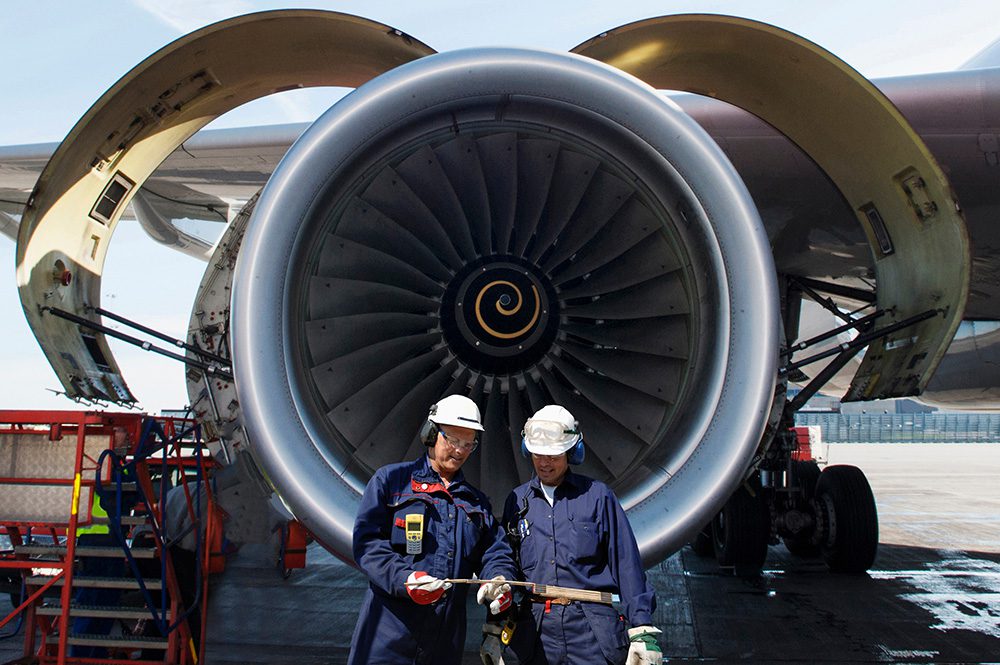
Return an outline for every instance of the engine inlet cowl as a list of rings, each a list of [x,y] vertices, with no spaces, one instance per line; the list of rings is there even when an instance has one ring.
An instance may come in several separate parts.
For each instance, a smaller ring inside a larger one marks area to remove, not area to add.
[[[519,454],[523,420],[546,403],[561,403],[577,416],[589,450],[581,472],[610,484],[625,505],[647,564],[672,552],[720,506],[749,461],[764,428],[775,375],[778,321],[774,268],[760,220],[745,187],[715,143],[679,109],[646,85],[608,66],[577,56],[509,49],[479,49],[432,56],[394,69],[359,88],[325,113],[292,147],[261,194],[238,258],[233,303],[234,372],[255,460],[298,518],[325,544],[348,558],[359,493],[375,468],[422,454],[417,432],[431,404],[447,394],[467,394],[480,405],[486,430],[481,447],[462,469],[469,480],[490,495],[496,509],[512,487],[531,477],[531,464]]]

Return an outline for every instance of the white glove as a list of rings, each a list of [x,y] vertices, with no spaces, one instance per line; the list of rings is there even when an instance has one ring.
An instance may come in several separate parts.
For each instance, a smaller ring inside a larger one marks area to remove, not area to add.
[[[452,584],[430,575],[423,571],[414,571],[408,577],[406,581],[406,590],[411,599],[418,604],[425,605],[437,601]]]
[[[500,635],[503,628],[495,623],[486,622],[483,626],[483,640],[480,649],[480,657],[483,665],[504,665],[504,661],[502,656],[503,646],[500,639]]]
[[[663,661],[663,655],[656,636],[663,631],[652,626],[639,626],[628,630],[628,635],[630,639],[630,644],[626,662],[626,665],[660,665]]]
[[[512,600],[511,591],[511,585],[507,582],[503,576],[496,576],[491,580],[481,585],[477,593],[477,603],[483,605],[489,603],[489,611],[493,614],[498,614],[510,607]]]

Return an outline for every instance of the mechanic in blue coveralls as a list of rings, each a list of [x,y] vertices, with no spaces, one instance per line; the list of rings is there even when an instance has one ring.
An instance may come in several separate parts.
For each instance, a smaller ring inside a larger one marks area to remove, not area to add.
[[[655,636],[662,631],[651,625],[656,596],[646,579],[634,534],[617,498],[605,484],[569,470],[569,465],[582,463],[585,451],[582,434],[575,418],[563,406],[549,405],[539,410],[523,426],[522,452],[531,458],[536,474],[529,482],[516,488],[507,498],[501,523],[510,535],[520,569],[518,578],[540,584],[608,592],[619,595],[622,615],[610,604],[527,595],[518,608],[519,615],[511,646],[522,664],[660,664],[663,656]],[[497,662],[496,655],[481,653],[485,662]],[[489,651],[489,634],[482,651]]]
[[[406,663],[445,665],[461,663],[465,639],[467,584],[452,586],[444,578],[470,578],[475,574],[487,581],[478,588],[477,601],[499,612],[511,602],[510,585],[505,583],[515,572],[511,549],[492,513],[487,497],[466,481],[460,469],[477,447],[477,434],[483,431],[478,407],[467,397],[452,394],[433,405],[419,436],[429,450],[416,461],[388,465],[377,470],[364,491],[354,528],[353,549],[355,560],[370,581],[353,636],[349,664]]]

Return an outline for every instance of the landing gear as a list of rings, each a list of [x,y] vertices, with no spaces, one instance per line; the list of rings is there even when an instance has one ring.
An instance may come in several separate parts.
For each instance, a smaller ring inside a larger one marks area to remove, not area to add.
[[[871,488],[862,471],[855,466],[837,465],[824,469],[816,486],[815,501],[819,544],[824,558],[832,571],[847,573],[863,573],[873,564],[877,552],[878,538],[878,524],[876,506]]]
[[[712,544],[719,566],[735,569],[737,575],[751,576],[759,573],[766,558],[768,545],[780,537],[791,554],[804,558],[823,557],[833,573],[862,573],[873,565],[878,545],[878,519],[873,493],[864,473],[857,467],[845,465],[830,466],[821,471],[814,460],[793,460],[788,465],[789,475],[781,479],[774,473],[761,475],[766,479],[763,486],[754,480],[751,490],[744,484],[733,494],[711,523]],[[704,529],[692,543],[693,550],[703,556],[706,533]]]
[[[798,504],[807,509],[803,514],[803,519],[799,520],[800,529],[795,532],[790,532],[782,537],[786,549],[795,556],[806,558],[819,556],[821,552],[819,544],[814,539],[814,528],[810,528],[808,517],[810,513],[808,509],[815,495],[816,486],[821,474],[818,464],[813,460],[794,460],[792,464],[792,473],[799,492]],[[786,525],[793,521],[786,512],[784,521]]]
[[[720,566],[733,568],[736,574],[742,576],[757,575],[760,571],[767,556],[767,549],[771,535],[771,522],[767,503],[759,490],[752,494],[746,486],[740,486],[717,515],[712,525],[715,556]]]

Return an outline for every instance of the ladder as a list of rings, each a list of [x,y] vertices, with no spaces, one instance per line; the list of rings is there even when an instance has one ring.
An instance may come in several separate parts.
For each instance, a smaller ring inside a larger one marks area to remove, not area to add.
[[[158,419],[139,414],[45,411],[0,411],[0,537],[5,535],[11,545],[0,554],[0,567],[21,571],[23,582],[22,602],[0,623],[1,627],[24,612],[24,655],[39,663],[199,663],[203,660],[204,638],[196,649],[193,634],[205,635],[205,605],[211,548],[205,545],[212,538],[221,550],[221,522],[207,476],[213,460],[203,458],[197,426],[182,419]],[[169,483],[176,483],[198,541],[194,598],[186,605],[165,532],[163,509]],[[188,485],[192,478],[201,483],[193,489]],[[194,627],[188,617],[201,617]]]

